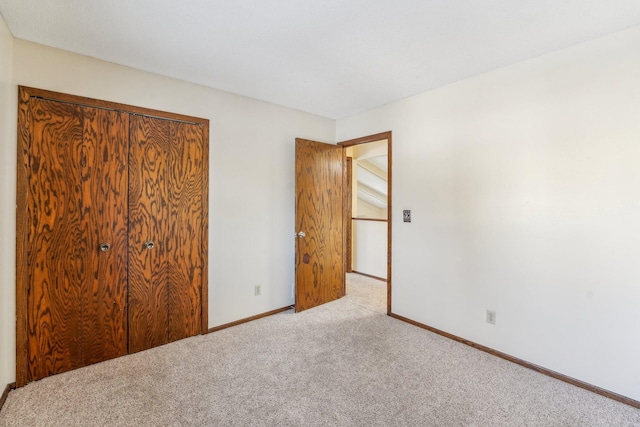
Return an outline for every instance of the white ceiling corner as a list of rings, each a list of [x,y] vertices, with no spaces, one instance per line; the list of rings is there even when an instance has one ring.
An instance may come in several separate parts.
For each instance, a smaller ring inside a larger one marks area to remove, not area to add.
[[[15,37],[301,110],[331,118],[341,118],[498,68],[551,52],[640,24],[640,2],[636,0],[483,0],[326,0],[315,2],[288,0],[46,0],[0,0],[0,11]]]

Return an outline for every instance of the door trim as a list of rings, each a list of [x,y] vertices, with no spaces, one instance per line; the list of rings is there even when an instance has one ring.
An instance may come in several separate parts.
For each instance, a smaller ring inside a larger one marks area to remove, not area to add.
[[[352,198],[353,168],[352,164],[353,160],[352,157],[346,157],[346,183],[345,190],[346,198],[345,215],[347,219],[352,217]],[[352,273],[352,225],[351,221],[346,220],[344,229],[345,231],[345,240],[346,244],[345,253],[346,260],[345,269],[346,273]],[[346,279],[345,281],[345,291],[346,289]]]
[[[156,118],[197,124],[203,127],[203,196],[202,240],[203,274],[201,293],[201,334],[208,333],[208,198],[209,176],[209,120],[195,117],[84,97],[23,86],[18,86],[18,115],[16,209],[16,384],[19,388],[28,382],[28,323],[27,288],[28,278],[27,257],[28,211],[29,145],[31,138],[30,132],[29,99],[33,97],[82,105],[95,108],[109,109],[134,114],[149,116]]]
[[[357,145],[384,140],[387,139],[388,167],[388,205],[387,228],[387,315],[391,315],[392,311],[392,131],[389,131],[340,142],[336,144],[344,148]],[[351,214],[345,221],[351,221]]]

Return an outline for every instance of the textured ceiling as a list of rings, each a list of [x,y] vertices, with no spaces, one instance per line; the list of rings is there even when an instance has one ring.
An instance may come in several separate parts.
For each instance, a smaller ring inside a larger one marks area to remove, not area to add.
[[[459,80],[640,24],[640,0],[332,0],[312,1],[288,0],[0,0],[0,11],[15,37],[259,99],[332,118],[341,118]]]

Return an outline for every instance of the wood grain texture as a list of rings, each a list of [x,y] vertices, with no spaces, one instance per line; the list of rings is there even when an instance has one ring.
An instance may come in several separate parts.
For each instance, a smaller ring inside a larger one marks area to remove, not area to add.
[[[366,136],[353,139],[340,142],[336,145],[343,147],[348,147],[368,143],[380,141],[385,140],[390,141],[391,131],[387,131],[376,134]]]
[[[388,215],[387,219],[388,223],[387,244],[387,279],[388,277],[387,286],[387,315],[392,314],[392,220],[393,214],[392,191],[393,187],[392,183],[393,179],[393,167],[392,132],[390,131],[385,133],[388,145],[387,151],[388,161]]]
[[[169,244],[178,245],[195,235],[186,248],[177,248],[174,259],[184,252],[201,258],[186,261],[186,273],[174,274],[183,278],[195,273],[198,290],[185,298],[179,295],[174,324],[178,324],[180,313],[193,312],[177,336],[206,333],[208,326],[207,295],[209,120],[20,86],[18,103],[18,123],[16,239],[16,384],[21,387],[31,380],[127,353],[130,314],[149,321],[138,329],[142,345],[132,351],[169,342],[169,314],[171,310],[168,257],[163,254]],[[173,173],[181,179],[176,201],[171,205],[168,188],[172,121],[176,127],[175,136],[181,140],[174,148],[180,161]],[[148,298],[154,305],[129,314],[128,270],[132,258],[135,273],[149,281],[135,288],[134,302]],[[131,132],[137,128],[144,137],[144,147],[137,146],[141,156],[130,169],[128,153]],[[129,170],[132,170],[138,199],[131,202],[137,216],[132,227],[128,223]],[[140,247],[147,239],[128,232],[145,228],[155,235],[156,247],[149,251]],[[195,133],[200,144],[199,150],[178,151],[177,146],[195,138],[191,133]],[[195,224],[184,223],[186,213],[197,210],[201,211]],[[170,207],[180,216],[181,225],[169,225]],[[97,250],[102,241],[112,244],[108,253]],[[129,245],[132,241],[137,259],[129,256]],[[178,235],[172,241],[168,236],[174,228]],[[141,222],[145,215],[150,219],[143,227]],[[195,170],[190,178],[180,175]],[[200,183],[196,191],[192,182]],[[41,287],[33,292],[36,282]],[[154,116],[141,118],[139,114]]]
[[[208,219],[209,215],[209,159],[209,121],[207,120],[202,126],[202,136],[203,140],[202,155],[202,222],[201,252],[203,261],[202,268],[201,313],[201,333],[204,334],[208,333],[208,327],[209,323],[208,314],[208,247],[209,225]]]
[[[348,273],[352,272],[353,266],[353,228],[351,219],[353,214],[353,161],[352,157],[346,157],[346,170],[347,182],[345,188],[345,204],[344,208],[345,226],[345,232],[346,250],[345,254],[346,260],[346,264],[345,271]]]
[[[640,409],[640,401],[635,400],[571,377],[526,361],[496,350],[438,329],[421,323],[394,313],[389,313],[389,316],[445,337],[506,360],[517,364],[540,373],[568,383],[612,399]]]
[[[85,268],[83,257],[85,249],[82,245],[82,215],[81,211],[82,189],[81,172],[78,161],[83,143],[83,114],[80,106],[31,98],[30,102],[31,134],[28,206],[28,237],[27,264],[30,268],[28,283],[28,348],[29,380],[35,380],[82,366],[81,341],[82,282]]]
[[[125,104],[74,95],[52,91],[24,86],[19,88],[32,97],[36,97],[51,100],[64,101],[64,102],[112,110],[168,120],[177,121],[181,121],[189,123],[195,123],[209,127],[209,120],[207,119],[190,116]]]
[[[130,119],[129,180],[129,292],[128,300],[129,318],[129,352],[133,353],[167,343],[169,326],[168,258],[167,249],[169,223],[168,194],[168,185],[169,173],[168,169],[169,137],[169,121],[134,115]],[[148,241],[154,241],[154,249],[147,249],[144,244]]]
[[[345,260],[344,217],[343,212],[346,160],[343,149],[337,146],[296,138],[296,232],[305,231],[306,237],[296,237],[296,312],[302,311],[334,300],[344,296],[345,284]]]
[[[26,380],[33,380],[125,354],[127,347],[126,321],[127,261],[126,221],[127,213],[127,182],[126,165],[128,137],[127,114],[79,106],[75,104],[30,98],[31,131],[28,206],[29,229],[28,234],[28,319],[28,354],[29,374]],[[112,241],[113,250],[102,254],[98,249],[100,241]]]
[[[84,140],[80,161],[82,176],[82,205],[83,247],[86,266],[83,281],[82,342],[83,366],[127,354],[127,285],[128,241],[127,237],[128,203],[128,149],[129,115],[121,112],[84,107]],[[102,242],[110,243],[111,247],[106,253],[98,248]]]
[[[169,322],[169,342],[199,334],[201,330],[201,294],[203,279],[203,268],[204,260],[202,251],[203,209],[203,133],[202,126],[172,121],[170,125],[171,144],[169,156],[170,161],[169,176],[169,231],[167,245],[168,264]]]
[[[16,213],[16,384],[19,388],[28,382],[28,300],[27,296],[30,273],[27,263],[28,235],[29,226],[28,222],[29,164],[29,155],[31,135],[30,114],[30,93],[24,88],[19,86],[18,95],[18,128],[17,133],[18,139],[17,156]]]

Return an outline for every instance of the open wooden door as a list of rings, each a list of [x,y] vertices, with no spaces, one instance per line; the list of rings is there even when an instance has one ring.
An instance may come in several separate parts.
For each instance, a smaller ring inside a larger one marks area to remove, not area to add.
[[[342,147],[303,139],[296,139],[296,235],[295,308],[299,312],[338,299],[345,295],[345,261],[344,216],[343,212],[345,179],[345,155]]]

